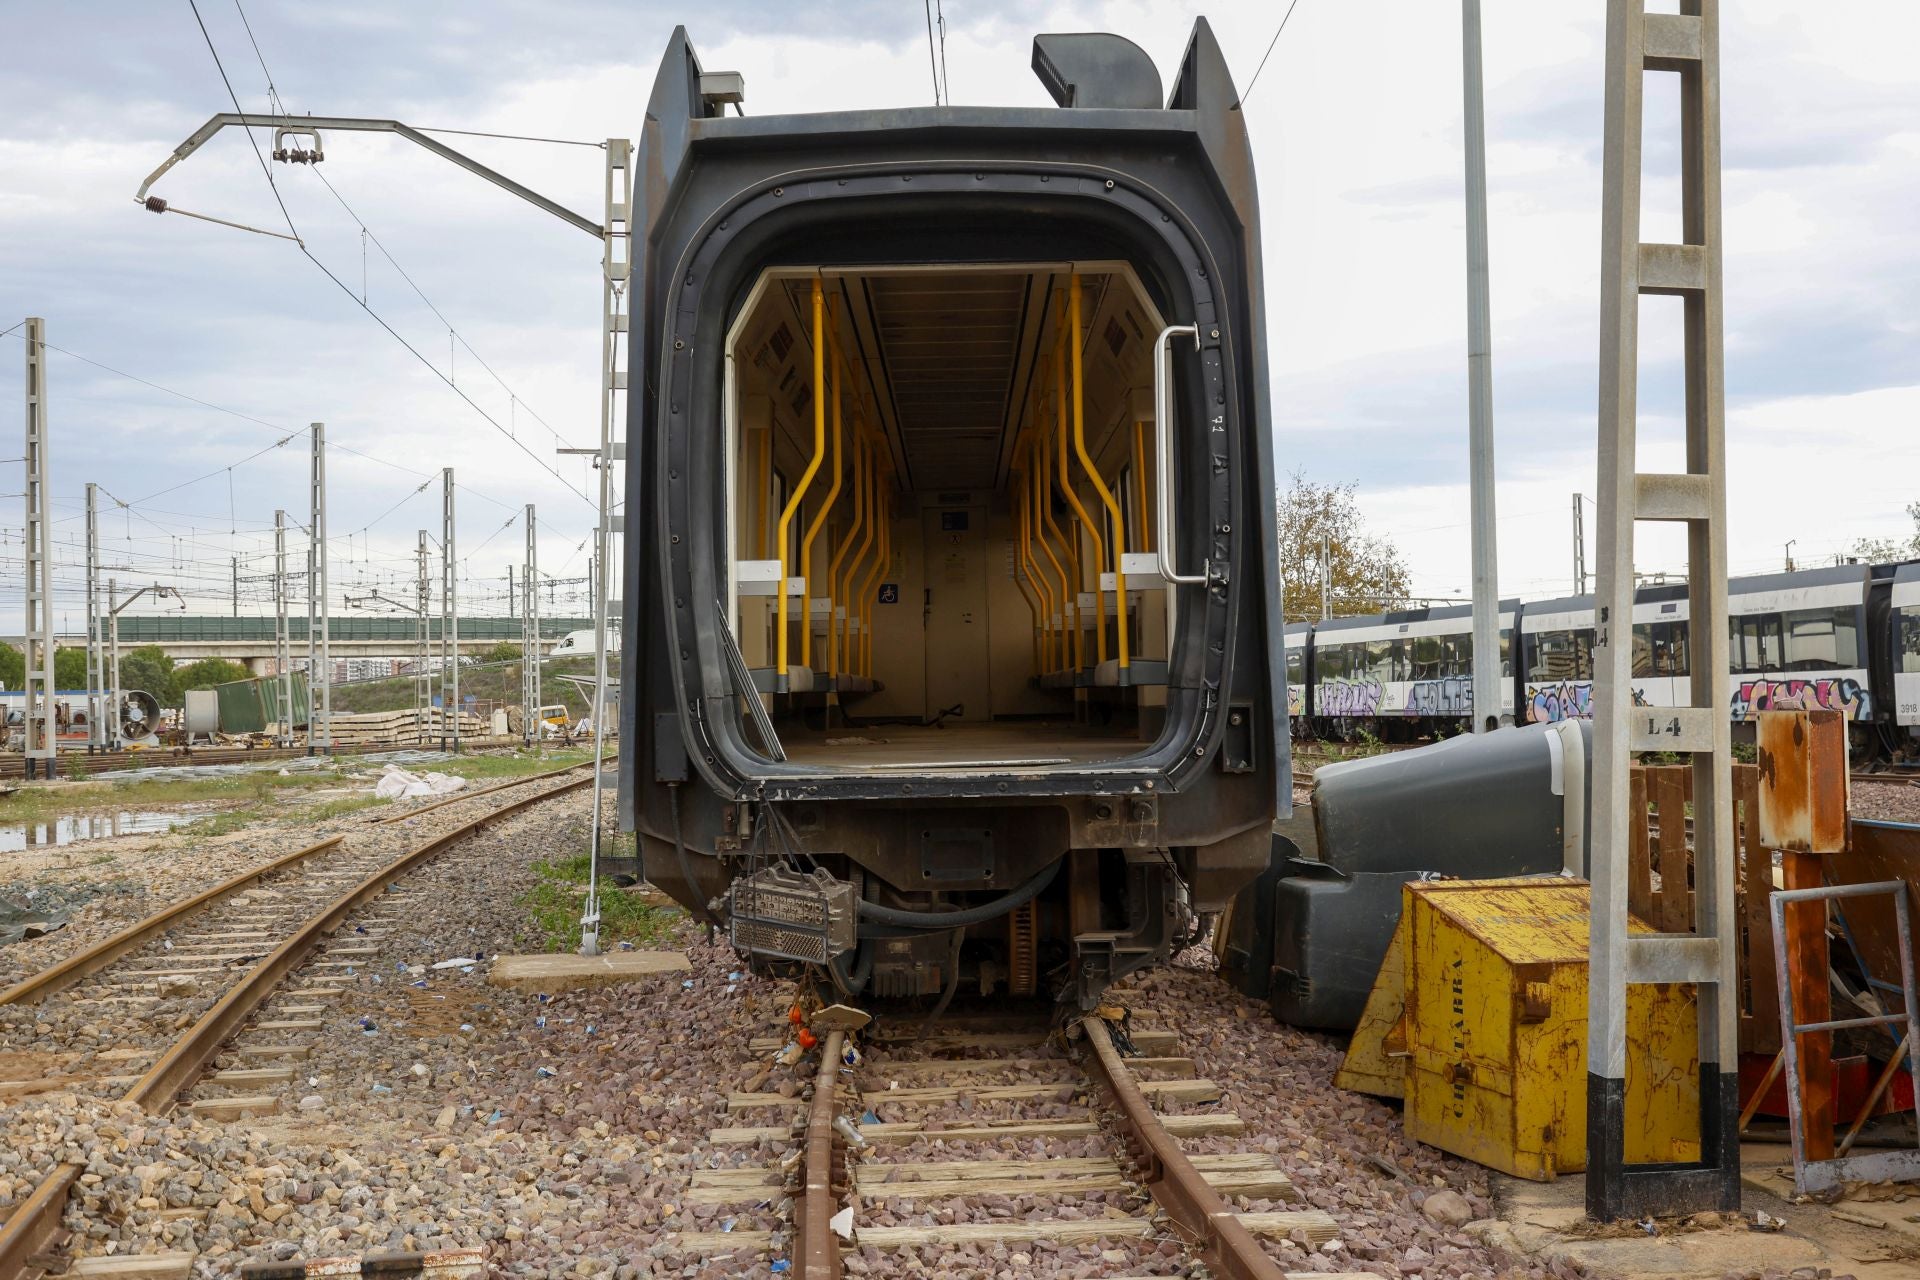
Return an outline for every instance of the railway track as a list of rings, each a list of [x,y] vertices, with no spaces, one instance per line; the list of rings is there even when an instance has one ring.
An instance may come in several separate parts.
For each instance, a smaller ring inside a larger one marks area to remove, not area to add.
[[[596,777],[559,778],[588,765],[540,774],[449,800],[468,800],[535,783],[552,784],[490,806],[486,811],[395,853],[391,838],[339,836],[304,847],[165,910],[0,993],[0,1020],[9,1068],[0,1084],[0,1102],[56,1090],[119,1100],[161,1115],[180,1105],[204,1118],[229,1119],[278,1111],[276,1088],[290,1083],[331,1005],[346,992],[341,980],[380,961],[381,941],[402,912],[422,909],[404,885],[408,873],[488,826],[539,803],[592,785]],[[85,1169],[80,1164],[61,1164],[48,1173],[0,1227],[0,1280],[61,1269],[47,1252],[60,1241],[68,1196]],[[205,1071],[236,1037],[236,1069]]]
[[[1033,1264],[1033,1246],[1100,1247],[1108,1275],[1162,1274],[1170,1251],[1232,1280],[1304,1280],[1322,1273],[1282,1269],[1260,1238],[1289,1239],[1311,1254],[1339,1237],[1339,1223],[1325,1212],[1285,1206],[1301,1198],[1277,1160],[1267,1153],[1214,1150],[1188,1154],[1183,1143],[1236,1137],[1246,1128],[1238,1116],[1219,1107],[1223,1092],[1178,1053],[1175,1033],[1146,1026],[1117,1034],[1099,1017],[1073,1023],[1066,1045],[1043,1026],[1008,1032],[1005,1016],[983,1022],[999,1030],[947,1033],[914,1043],[915,1026],[824,1035],[809,1100],[773,1092],[735,1092],[726,1104],[736,1123],[708,1135],[717,1161],[745,1145],[795,1143],[785,1160],[695,1170],[684,1198],[689,1204],[745,1207],[790,1198],[789,1224],[777,1231],[682,1233],[675,1246],[688,1259],[773,1253],[801,1280],[832,1280],[842,1274],[843,1250],[867,1255],[866,1270],[877,1275],[911,1266],[907,1251],[1010,1249],[1015,1273]],[[918,1261],[936,1275],[942,1264],[923,1256]],[[863,1051],[845,1057],[855,1038]]]
[[[267,747],[161,747],[131,751],[105,752],[63,751],[55,763],[55,773],[60,777],[148,767],[231,764],[299,758],[311,754],[304,746],[289,748]],[[392,751],[436,749],[438,743],[413,741],[336,745],[331,752],[337,756],[375,754]],[[25,758],[17,753],[0,753],[0,780],[25,778]]]

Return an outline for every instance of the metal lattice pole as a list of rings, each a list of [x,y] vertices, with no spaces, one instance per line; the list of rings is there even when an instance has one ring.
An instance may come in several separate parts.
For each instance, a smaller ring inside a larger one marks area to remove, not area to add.
[[[1679,14],[1646,14],[1643,0],[1609,0],[1607,31],[1598,459],[1592,917],[1589,981],[1588,1215],[1601,1220],[1739,1209],[1735,870],[1727,629],[1717,0],[1683,0]],[[1628,1166],[1623,1134],[1646,1119],[1626,1116],[1629,984],[1692,983],[1698,991],[1701,1161],[1680,1165]],[[1695,932],[1628,935],[1628,870],[1632,822],[1630,780],[1634,752],[1688,752],[1693,770]],[[1645,709],[1631,704],[1635,524],[1641,520],[1682,521],[1688,530],[1690,700],[1687,706]],[[1683,299],[1687,469],[1679,474],[1637,472],[1636,429],[1640,297],[1651,293]],[[1649,244],[1640,240],[1643,81],[1647,71],[1679,73],[1683,244]]]
[[[99,546],[97,516],[97,485],[90,481],[86,486],[86,515],[85,519],[86,571],[88,750],[92,754],[104,747],[105,731],[100,720],[104,682],[103,659],[99,618]]]
[[[328,554],[326,522],[325,424],[312,423],[311,487],[310,616],[316,612],[319,632],[317,643],[318,672],[309,670],[310,723],[318,725],[318,744],[321,751],[331,754],[331,693],[332,679],[328,593]],[[310,728],[309,738],[310,750],[316,738]],[[310,656],[315,652],[310,627]]]
[[[455,498],[453,468],[443,468],[442,589],[442,630],[441,639],[443,703],[441,719],[441,744],[443,750],[459,753],[459,713],[460,709],[458,631],[458,615],[456,589]]]
[[[275,644],[281,706],[280,746],[292,747],[294,718],[293,681],[286,581],[286,513],[282,508],[275,511],[275,554],[274,597],[276,612]]]
[[[1576,492],[1573,496],[1573,543],[1574,595],[1586,594],[1588,576],[1585,553],[1584,511],[1584,496]]]
[[[1474,731],[1480,733],[1499,727],[1501,711],[1501,668],[1499,653],[1499,607],[1492,392],[1485,142],[1480,0],[1463,0],[1463,78],[1466,185],[1469,340],[1470,517],[1471,526]]]
[[[430,739],[432,685],[430,629],[430,618],[432,601],[428,531],[418,530],[416,558],[417,575],[416,590],[416,701],[417,741],[424,746]]]
[[[58,744],[53,704],[52,556],[49,532],[49,472],[44,320],[33,316],[25,321],[25,607],[23,619],[23,650],[25,673],[23,718],[25,774],[32,779],[38,766],[47,778],[53,775]]]
[[[117,590],[117,579],[109,577],[107,590],[108,622],[108,721],[105,727],[108,749],[118,751],[122,744],[122,691],[120,683],[120,662]]]

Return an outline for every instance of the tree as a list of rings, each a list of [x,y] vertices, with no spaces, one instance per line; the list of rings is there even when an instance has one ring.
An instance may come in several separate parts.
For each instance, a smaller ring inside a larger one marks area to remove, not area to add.
[[[491,646],[479,656],[480,663],[499,663],[519,661],[522,656],[522,646],[506,641],[500,641]]]
[[[1855,542],[1852,553],[1856,558],[1872,563],[1885,563],[1920,557],[1920,500],[1907,505],[1906,512],[1913,521],[1914,527],[1911,537],[1904,540],[1895,538],[1860,539]]]
[[[0,643],[0,686],[10,690],[24,689],[25,667],[24,657],[20,649],[10,644]]]
[[[160,645],[137,646],[121,655],[119,688],[123,691],[141,690],[153,696],[163,708],[180,706],[182,700],[173,662]]]
[[[243,665],[229,660],[217,658],[206,658],[185,665],[174,672],[175,681],[180,691],[208,689],[218,685],[251,679],[251,671]]]
[[[85,647],[70,647],[56,648],[54,667],[54,685],[57,690],[85,690],[88,682],[87,653]]]
[[[1387,539],[1367,533],[1355,498],[1356,484],[1320,485],[1295,472],[1288,489],[1277,495],[1277,522],[1279,534],[1279,565],[1285,617],[1290,621],[1318,619],[1321,615],[1321,564],[1324,545],[1331,565],[1327,598],[1332,615],[1373,613],[1404,606],[1410,590],[1411,574],[1396,547]]]

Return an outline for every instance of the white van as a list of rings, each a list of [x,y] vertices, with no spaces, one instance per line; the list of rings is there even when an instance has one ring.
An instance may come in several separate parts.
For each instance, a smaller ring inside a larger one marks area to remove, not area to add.
[[[594,651],[594,633],[590,630],[577,630],[567,634],[548,652],[550,656],[573,655],[591,655]],[[615,656],[620,652],[620,632],[612,629],[608,634],[608,653]]]

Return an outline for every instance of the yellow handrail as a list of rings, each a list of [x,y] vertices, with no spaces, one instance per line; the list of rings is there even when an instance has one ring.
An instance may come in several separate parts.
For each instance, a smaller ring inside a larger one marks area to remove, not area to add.
[[[1048,497],[1051,490],[1050,467],[1050,452],[1045,446],[1045,436],[1039,431],[1037,413],[1032,438],[1032,452],[1039,465],[1033,495],[1042,549],[1053,568],[1060,586],[1060,641],[1055,655],[1063,668],[1071,664],[1077,667],[1078,641],[1071,644],[1066,640],[1070,610],[1077,610],[1077,603],[1066,568],[1055,554],[1047,535],[1050,529],[1055,538],[1060,537],[1059,529],[1052,519]]]
[[[780,573],[778,587],[777,670],[779,679],[783,684],[788,675],[789,550],[788,533],[794,513],[798,510],[811,482],[821,465],[825,453],[826,407],[823,384],[825,380],[824,311],[824,294],[819,278],[814,278],[812,290],[814,447],[811,460],[787,502],[778,523]]]
[[[1118,503],[1103,480],[1089,455],[1085,442],[1082,355],[1080,340],[1082,301],[1081,278],[1075,273],[1070,280],[1070,318],[1072,381],[1072,409],[1074,444],[1080,461],[1107,511],[1111,522],[1116,601],[1117,656],[1120,670],[1127,671],[1130,660],[1125,578],[1121,559],[1124,546],[1124,522]],[[1101,646],[1100,659],[1104,663],[1105,596],[1103,587],[1096,592],[1100,603]],[[1100,544],[1098,529],[1093,529],[1097,548]],[[1100,555],[1100,572],[1104,575],[1104,555]]]
[[[1038,571],[1038,564],[1032,550],[1032,477],[1030,460],[1022,461],[1022,446],[1016,444],[1016,457],[1019,491],[1017,497],[1019,541],[1022,567],[1040,603],[1035,620],[1035,642],[1036,674],[1044,674],[1052,665],[1052,603],[1051,586]]]
[[[866,493],[867,440],[861,419],[857,417],[854,436],[853,485],[853,521],[845,530],[843,538],[830,563],[828,574],[829,592],[835,599],[851,597],[839,587],[842,581],[840,570],[854,544],[854,540],[866,524]],[[827,659],[829,676],[837,676],[842,668],[841,655],[846,630],[838,625],[839,608],[829,608],[827,642]]]
[[[1133,445],[1133,467],[1136,489],[1135,538],[1142,553],[1153,551],[1152,534],[1152,522],[1148,515],[1149,488],[1147,474],[1146,423],[1137,420],[1134,424]]]
[[[831,411],[833,427],[832,480],[825,500],[814,514],[803,536],[800,559],[807,586],[803,601],[802,652],[803,665],[811,669],[811,600],[816,581],[811,551],[816,538],[831,514],[842,487],[842,427],[841,376],[842,363],[830,327],[828,337],[829,357],[831,361],[830,381]],[[830,619],[833,607],[832,586],[829,582],[827,598]]]
[[[1064,303],[1064,291],[1055,289],[1057,319],[1054,352],[1055,428],[1057,443],[1060,490],[1094,544],[1097,576],[1106,572],[1105,550],[1099,529],[1079,499],[1071,477],[1068,456],[1068,410],[1067,349],[1071,345],[1075,369],[1079,363],[1079,345],[1077,315],[1070,342]],[[1106,613],[1104,592],[1096,590],[1096,661],[1103,663],[1106,659]],[[1081,542],[1076,534],[1074,542],[1075,575],[1079,583],[1084,584],[1084,572],[1081,560]],[[1095,584],[1098,589],[1099,579],[1096,575]]]

